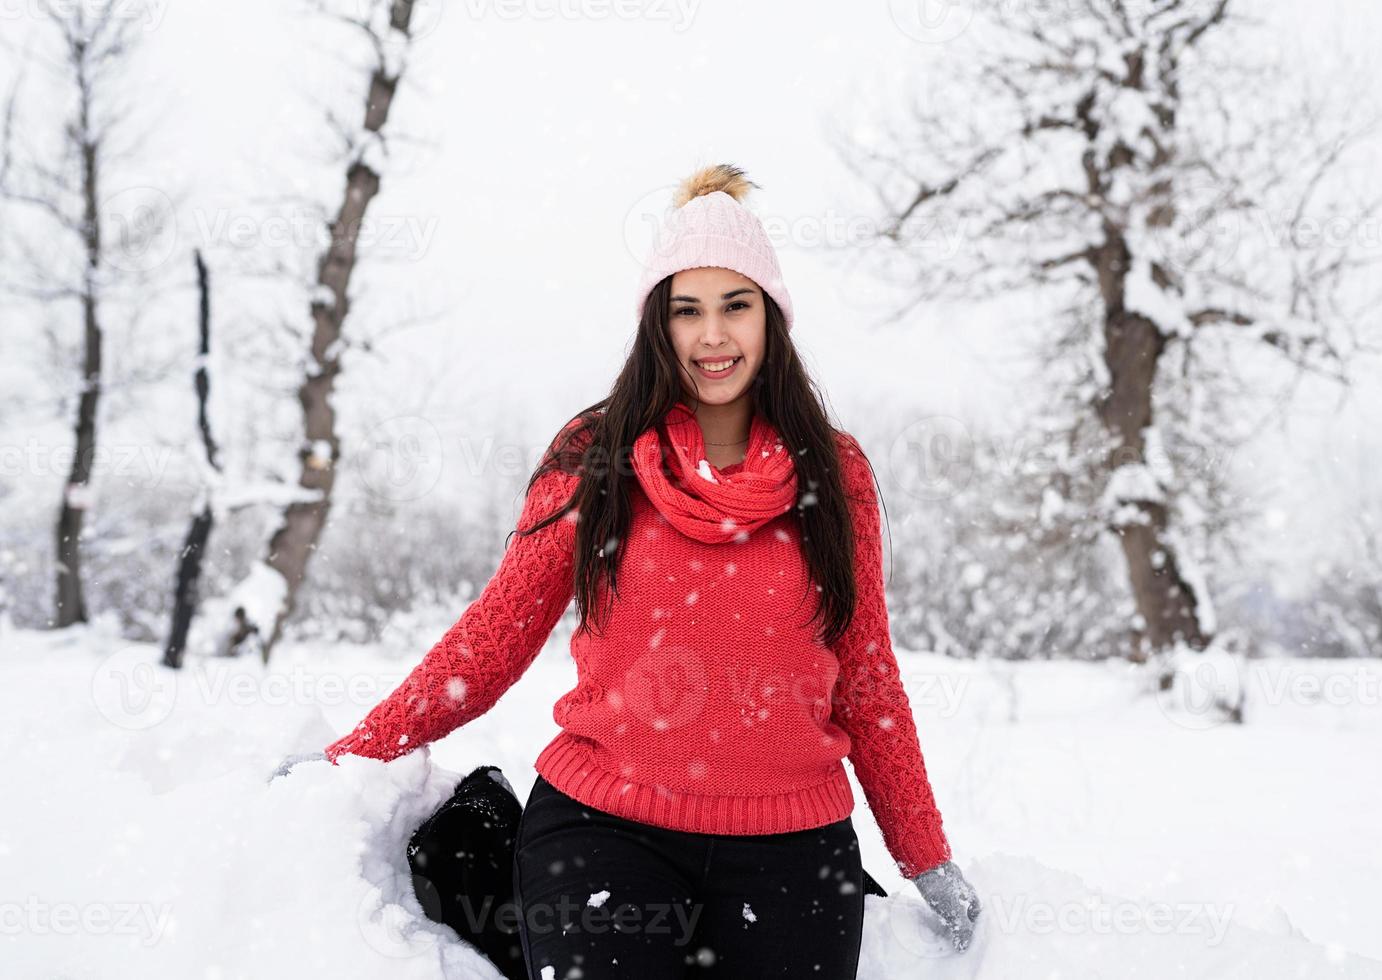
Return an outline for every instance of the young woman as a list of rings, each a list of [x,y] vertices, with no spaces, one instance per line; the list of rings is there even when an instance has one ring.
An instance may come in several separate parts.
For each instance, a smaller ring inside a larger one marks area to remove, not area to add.
[[[521,937],[530,977],[855,977],[860,948],[865,888],[844,760],[848,756],[896,865],[948,925],[956,949],[968,946],[980,905],[951,858],[890,640],[882,577],[880,513],[871,468],[857,441],[833,425],[788,336],[794,315],[773,248],[759,220],[740,203],[752,184],[732,165],[703,168],[682,183],[639,287],[636,342],[608,397],[577,414],[554,439],[529,482],[517,537],[479,597],[394,693],[324,753],[333,762],[344,752],[389,760],[443,736],[487,711],[530,665],[574,595],[581,619],[571,644],[579,681],[553,708],[561,731],[537,756],[535,784],[522,815],[513,867]]]

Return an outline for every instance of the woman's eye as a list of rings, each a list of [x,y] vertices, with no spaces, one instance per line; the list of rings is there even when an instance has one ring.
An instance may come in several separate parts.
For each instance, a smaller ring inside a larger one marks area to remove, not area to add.
[[[698,310],[693,307],[684,307],[686,308],[674,309],[673,316],[678,315],[697,314]],[[726,310],[733,310],[736,308],[748,308],[749,304],[744,301],[735,301],[728,306]]]

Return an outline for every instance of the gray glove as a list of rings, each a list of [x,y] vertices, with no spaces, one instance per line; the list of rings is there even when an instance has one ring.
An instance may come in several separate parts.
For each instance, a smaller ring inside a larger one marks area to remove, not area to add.
[[[967,949],[973,937],[974,923],[980,914],[981,908],[976,892],[963,876],[958,866],[952,860],[946,862],[911,879],[927,904],[946,924],[952,945],[958,952]]]
[[[300,762],[315,760],[326,760],[326,756],[323,751],[304,753],[298,753],[287,756],[267,781],[271,783],[275,778],[288,774],[291,769]]]

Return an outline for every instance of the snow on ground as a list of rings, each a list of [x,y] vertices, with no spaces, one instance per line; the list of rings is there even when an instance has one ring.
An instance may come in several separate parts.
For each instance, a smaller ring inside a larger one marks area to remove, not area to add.
[[[382,650],[329,645],[285,646],[269,673],[253,662],[197,662],[176,678],[157,666],[157,649],[114,639],[108,624],[57,632],[0,634],[0,705],[8,750],[0,835],[0,962],[5,976],[42,977],[497,977],[454,934],[424,918],[411,890],[402,846],[413,829],[474,765],[498,763],[525,800],[533,780],[532,760],[555,732],[550,706],[574,681],[574,669],[556,640],[491,713],[434,745],[388,764],[346,756],[339,768],[312,761],[269,786],[265,778],[289,752],[319,749],[393,688],[426,648],[409,643]],[[1040,977],[1382,978],[1378,838],[1379,665],[1281,660],[1246,667],[1249,725],[1236,727],[1144,693],[1127,665],[961,663],[921,654],[901,655],[930,771],[957,858],[978,890],[985,909],[972,950],[955,957],[933,936],[931,912],[895,873],[856,784],[856,821],[868,870],[893,894],[869,898],[861,976],[1027,980]]]

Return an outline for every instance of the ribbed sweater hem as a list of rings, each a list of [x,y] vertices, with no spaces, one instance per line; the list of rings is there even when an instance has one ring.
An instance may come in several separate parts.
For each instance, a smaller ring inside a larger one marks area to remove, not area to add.
[[[665,828],[689,832],[740,835],[782,833],[817,828],[843,819],[854,811],[854,799],[847,773],[841,764],[827,780],[791,791],[762,795],[730,795],[676,791],[665,787],[635,782],[606,770],[596,763],[591,743],[563,732],[544,748],[535,762],[535,769],[558,790],[588,806],[627,819]]]

